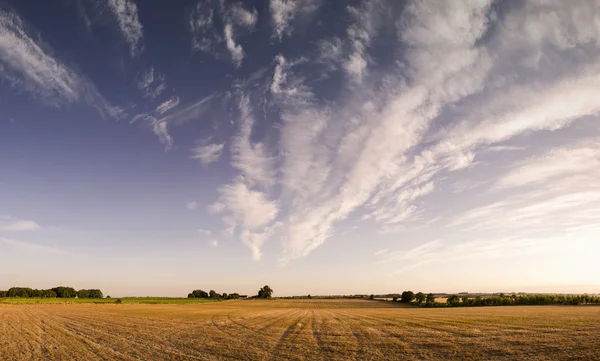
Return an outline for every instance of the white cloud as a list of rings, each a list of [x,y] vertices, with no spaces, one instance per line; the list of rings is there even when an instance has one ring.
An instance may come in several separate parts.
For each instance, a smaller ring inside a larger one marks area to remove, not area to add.
[[[597,141],[579,143],[572,147],[561,148],[557,148],[540,157],[531,158],[518,164],[516,169],[511,171],[498,180],[497,187],[517,187],[538,184],[546,184],[560,177],[569,177],[577,175],[589,175],[591,179],[600,175],[600,142]]]
[[[165,115],[159,119],[168,123],[179,124],[184,123],[191,120],[200,120],[203,115],[209,110],[213,100],[217,99],[217,95],[218,94],[214,93],[207,96],[203,97],[196,101],[188,105],[183,108]]]
[[[233,138],[231,149],[233,161],[232,165],[241,171],[248,182],[269,185],[275,183],[275,175],[272,160],[267,153],[265,145],[261,143],[256,143],[251,140],[252,129],[254,124],[254,120],[252,115],[248,97],[242,96],[239,106],[240,117],[239,132],[237,136]]]
[[[227,7],[227,15],[236,26],[245,27],[251,29],[255,26],[258,19],[258,13],[256,9],[252,9],[252,11],[245,9],[242,2],[236,2]]]
[[[219,188],[220,197],[217,202],[210,206],[210,210],[215,213],[220,213],[224,214],[223,221],[229,226],[232,231],[237,233],[244,244],[248,246],[252,252],[254,260],[259,260],[262,254],[260,250],[265,241],[272,236],[273,232],[279,227],[279,224],[273,222],[277,217],[279,210],[276,202],[269,200],[265,193],[249,189],[242,179],[239,179],[231,185],[226,185]]]
[[[197,3],[190,13],[189,18],[189,28],[192,34],[192,49],[209,53],[218,58],[220,57],[220,47],[224,45],[235,67],[239,67],[244,59],[244,52],[242,46],[235,40],[240,36],[248,34],[254,29],[258,18],[258,13],[256,9],[249,10],[245,8],[243,2],[236,2],[226,5],[224,1],[202,0]],[[217,28],[218,24],[222,25],[222,30]]]
[[[212,7],[212,1],[208,0],[199,1],[190,13],[188,22],[189,28],[192,33],[192,48],[196,50],[209,51],[214,47],[214,44],[221,41],[220,35],[214,30],[214,11]]]
[[[165,120],[161,119],[153,119],[151,122],[152,131],[157,135],[160,141],[165,147],[166,150],[171,149],[173,142],[173,140],[171,136],[168,131],[168,124]]]
[[[388,252],[388,249],[382,249],[377,251],[373,254],[377,256],[382,255]]]
[[[0,78],[16,89],[28,93],[33,97],[48,105],[57,107],[74,103],[83,102],[95,107],[103,116],[107,114],[116,118],[119,114],[119,110],[108,103],[98,92],[94,84],[65,63],[54,57],[52,49],[41,40],[41,36],[37,33],[20,18],[18,14],[3,8],[0,12]]]
[[[203,229],[199,229],[198,228],[197,233],[205,236],[210,236],[212,233],[212,231]]]
[[[310,13],[318,8],[320,1],[312,0],[270,0],[269,4],[274,30],[274,36],[281,39],[283,35],[289,35],[292,31],[292,22],[300,13]]]
[[[156,111],[159,115],[161,115],[169,111],[179,105],[180,101],[178,96],[174,96],[157,106]]]
[[[133,0],[107,0],[109,9],[112,11],[116,18],[120,31],[130,46],[132,56],[136,54],[140,51],[140,45],[143,35],[143,27],[139,20],[137,6]]]
[[[144,97],[147,98],[154,99],[161,95],[165,91],[167,87],[166,79],[163,74],[156,73],[154,68],[152,67],[146,71],[140,74],[137,85],[139,90],[142,92]]]
[[[219,245],[219,244],[218,240],[214,239],[209,241],[209,245],[214,248],[218,247]]]
[[[238,180],[238,181],[232,184],[223,186],[219,189],[220,196],[218,201],[210,206],[210,210],[215,213],[227,213],[227,220],[248,230],[253,231],[264,227],[274,220],[278,213],[278,208],[276,203],[269,200],[265,194],[261,192],[249,189],[247,185]]]
[[[11,217],[0,217],[0,231],[11,231],[15,232],[22,231],[31,231],[38,230],[42,227],[37,223],[30,220],[25,220],[15,219]]]
[[[148,112],[138,114],[132,118],[131,123],[141,119],[147,121],[154,133],[158,136],[161,143],[165,145],[165,149],[168,150],[173,146],[173,139],[168,130],[170,125],[177,125],[202,116],[209,108],[211,101],[216,96],[213,94],[194,103],[180,110],[172,112],[170,111],[178,106],[180,102],[179,97],[175,96],[157,106],[155,110]]]
[[[233,62],[236,66],[240,66],[242,61],[244,57],[244,53],[241,45],[235,43],[233,35],[233,28],[231,24],[226,24],[224,29],[224,33],[227,49],[229,50]]]
[[[220,157],[225,144],[221,143],[222,144],[211,144],[204,146],[199,146],[193,149],[192,150],[192,154],[191,158],[194,159],[199,160],[202,164],[207,165],[218,161]]]
[[[193,201],[189,202],[188,202],[186,206],[188,210],[193,210],[197,209],[198,205],[197,202]]]
[[[598,83],[600,44],[593,21],[581,22],[594,14],[595,5],[585,2],[530,1],[519,12],[510,7],[498,15],[492,1],[462,0],[447,2],[414,0],[399,8],[393,1],[374,0],[349,8],[351,16],[345,37],[320,41],[315,59],[296,60],[283,54],[276,56],[272,71],[257,72],[249,81],[253,86],[235,86],[242,95],[238,132],[232,142],[233,166],[241,172],[238,183],[249,189],[259,189],[266,200],[277,199],[277,216],[251,231],[262,235],[276,221],[280,222],[285,261],[308,255],[334,233],[337,223],[352,216],[377,223],[380,235],[405,231],[407,222],[424,218],[427,203],[446,206],[447,198],[434,198],[445,189],[445,179],[466,192],[480,192],[498,179],[492,174],[478,174],[468,183],[453,180],[458,173],[468,179],[484,162],[477,157],[484,153],[487,161],[522,157],[545,143],[535,142],[526,148],[505,145],[514,138],[515,145],[541,131],[564,129],[582,117],[597,115],[600,110],[595,96]],[[580,227],[595,216],[596,191],[583,188],[596,173],[582,173],[583,164],[596,165],[595,150],[572,150],[543,164],[540,159],[519,163],[519,170],[502,178],[494,192],[509,192],[520,186],[537,185],[542,178],[553,183],[552,193],[527,194],[527,203],[512,201],[476,211],[468,220],[455,220],[452,226],[467,232],[495,229],[514,229],[509,224],[539,228],[540,222],[552,222],[559,212],[579,206],[583,209],[566,223],[560,221],[557,227]],[[338,98],[323,100],[310,65],[330,64],[349,75]],[[299,2],[273,0],[270,4],[277,38],[289,33]],[[242,236],[253,250],[254,258],[260,257],[261,237]],[[371,48],[386,40],[386,56]],[[276,118],[271,129],[258,114]],[[532,53],[545,54],[534,63],[530,62]],[[568,156],[575,156],[580,160],[566,165]],[[577,174],[567,178],[558,168]],[[486,249],[491,245],[476,244],[473,249]],[[427,247],[445,248],[439,241]],[[422,249],[400,257],[414,257]],[[523,150],[509,154],[498,154],[511,150]],[[560,18],[548,25],[546,19]],[[225,223],[238,225],[229,218]],[[544,205],[547,213],[535,205]],[[458,196],[449,191],[448,198]]]

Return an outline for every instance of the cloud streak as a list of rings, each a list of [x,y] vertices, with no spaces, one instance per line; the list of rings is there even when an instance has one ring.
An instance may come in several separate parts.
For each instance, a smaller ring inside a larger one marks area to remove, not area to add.
[[[245,54],[242,46],[238,43],[237,38],[248,34],[254,30],[258,17],[258,13],[255,8],[247,9],[242,2],[238,2],[226,3],[222,1],[204,0],[200,0],[192,9],[189,14],[188,25],[192,35],[192,49],[204,52],[209,53],[218,58],[221,58],[221,46],[225,47],[234,66],[238,67],[242,64]]]
[[[141,51],[141,43],[143,36],[143,27],[139,20],[137,6],[133,0],[107,0],[109,8],[115,16],[121,33],[130,46],[130,50],[132,57]]]
[[[93,83],[82,75],[74,68],[59,60],[53,53],[52,49],[41,40],[41,36],[29,25],[24,22],[17,13],[7,9],[0,9],[0,78],[17,90],[25,92],[46,105],[57,107],[82,102],[96,108],[103,115],[115,117],[119,116],[119,109],[109,104],[99,93]]]

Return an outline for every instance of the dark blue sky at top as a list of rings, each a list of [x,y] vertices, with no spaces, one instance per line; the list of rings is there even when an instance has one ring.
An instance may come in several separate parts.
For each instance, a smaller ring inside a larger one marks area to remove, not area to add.
[[[236,68],[225,58],[227,50],[221,49],[221,59],[204,52],[192,52],[190,32],[187,25],[190,9],[197,1],[144,1],[138,5],[139,18],[144,27],[143,51],[135,57],[130,56],[127,42],[123,40],[107,10],[90,1],[63,0],[59,1],[28,0],[7,2],[53,50],[52,54],[90,79],[109,102],[123,108],[130,118],[138,113],[152,109],[171,95],[179,96],[182,108],[215,92],[221,94],[232,91],[231,84],[237,80],[243,80],[255,72],[272,66],[274,57],[279,54],[294,58],[315,52],[316,41],[332,35],[344,34],[349,17],[345,10],[347,6],[357,2],[324,2],[319,12],[300,17],[295,21],[293,34],[284,41],[274,40],[269,18],[268,1],[243,2],[247,8],[257,8],[258,21],[253,33],[239,37],[239,43],[243,46],[246,57],[240,67]],[[146,140],[137,131],[146,124],[108,126],[95,122],[102,117],[86,104],[71,104],[59,110],[33,103],[29,93],[16,93],[11,87],[3,86],[0,90],[4,120],[27,121],[26,126],[30,130],[26,135],[33,147],[54,141],[63,142],[65,152],[70,142],[93,145],[103,135],[114,142],[114,148],[155,147],[157,152],[161,152],[161,146],[148,131]],[[177,148],[188,146],[204,134],[215,132],[225,138],[231,136],[228,115],[225,111],[190,121],[185,126],[172,128],[173,135],[177,140]],[[168,87],[161,97],[152,101],[143,98],[135,85],[140,75],[151,67],[165,76]],[[333,74],[327,79],[318,79],[318,69],[306,67],[309,77],[313,76],[320,82],[314,89],[320,100],[326,101],[339,91],[340,74]],[[45,127],[64,130],[63,136],[52,138],[52,130]],[[24,133],[6,140],[21,141]],[[92,23],[89,28],[85,25],[84,13]],[[45,149],[45,153],[61,152],[61,149]],[[269,124],[268,118],[258,126]],[[14,126],[3,122],[2,127]],[[120,122],[130,121],[127,117]],[[117,142],[122,137],[124,143]]]

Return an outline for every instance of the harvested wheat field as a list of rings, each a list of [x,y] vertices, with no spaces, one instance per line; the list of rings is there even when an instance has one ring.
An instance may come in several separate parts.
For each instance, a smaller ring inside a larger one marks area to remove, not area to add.
[[[0,360],[395,360],[460,360],[464,359],[513,360],[600,359],[600,306],[530,306],[430,309],[400,306],[384,301],[338,300],[246,300],[202,304],[170,305],[98,304],[0,305]]]

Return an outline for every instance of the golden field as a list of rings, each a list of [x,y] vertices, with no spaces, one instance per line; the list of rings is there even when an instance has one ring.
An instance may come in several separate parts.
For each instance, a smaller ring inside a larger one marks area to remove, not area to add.
[[[432,309],[404,306],[383,301],[351,300],[242,300],[195,304],[0,304],[0,360],[465,360],[600,360],[600,306],[524,306]]]

